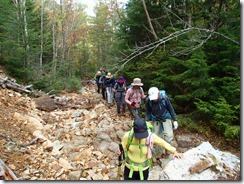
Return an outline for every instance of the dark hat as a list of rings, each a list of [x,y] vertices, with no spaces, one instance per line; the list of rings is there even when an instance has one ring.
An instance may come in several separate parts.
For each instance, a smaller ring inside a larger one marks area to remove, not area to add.
[[[148,133],[146,123],[146,121],[142,118],[143,119],[138,119],[134,121],[134,133],[136,138],[141,139],[146,138],[148,137]]]
[[[122,76],[120,76],[117,81],[118,83],[122,83],[126,81],[125,80]]]

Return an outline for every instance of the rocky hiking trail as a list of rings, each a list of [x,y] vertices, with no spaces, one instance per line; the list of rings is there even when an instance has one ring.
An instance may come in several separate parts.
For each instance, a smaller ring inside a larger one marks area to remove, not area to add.
[[[1,142],[0,149],[0,176],[6,175],[6,170],[13,173],[16,178],[6,177],[1,179],[36,180],[117,180],[118,168],[118,158],[116,154],[120,140],[123,136],[125,132],[129,130],[132,120],[128,110],[125,115],[117,116],[115,105],[108,105],[96,91],[96,87],[92,82],[84,83],[82,90],[76,93],[64,93],[57,97],[51,98],[46,95],[37,98],[33,98],[15,91],[0,86],[0,138]],[[220,151],[201,136],[183,131],[181,135],[178,130],[173,143],[184,155],[184,159],[174,159],[170,156],[159,160],[151,170],[149,178],[151,180],[240,180],[240,160],[238,156],[227,151]]]

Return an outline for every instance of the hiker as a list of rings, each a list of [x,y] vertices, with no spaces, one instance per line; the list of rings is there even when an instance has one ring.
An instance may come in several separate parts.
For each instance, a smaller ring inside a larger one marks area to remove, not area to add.
[[[173,154],[173,158],[182,158],[183,154],[177,152],[175,147],[172,146],[164,140],[155,134],[150,131],[149,124],[142,118],[134,121],[133,127],[130,131],[126,132],[122,139],[122,146],[124,151],[125,157],[124,180],[147,180],[149,175],[149,169],[151,165],[152,167],[150,160],[152,160],[153,144],[159,145],[161,147],[168,150]],[[117,155],[121,155],[121,152],[118,148]]]
[[[99,79],[102,75],[102,72],[100,70],[98,71],[97,72],[94,78],[95,78],[95,81],[97,85],[97,91],[99,94],[102,86],[100,82],[99,84]]]
[[[112,104],[113,100],[113,87],[115,84],[115,80],[113,76],[109,71],[107,75],[106,74],[106,79],[104,84],[105,84],[106,89],[106,93],[107,99],[108,104]]]
[[[108,72],[106,68],[103,68],[102,70],[102,74],[103,72],[106,76],[108,73]]]
[[[174,128],[175,131],[178,127],[178,124],[175,111],[168,97],[165,93],[165,91],[162,95],[157,87],[151,87],[148,92],[148,96],[146,99],[146,121],[151,121],[154,127],[154,133],[169,143],[173,140],[173,128]],[[158,159],[162,158],[163,154],[164,151],[166,156],[169,153],[165,150],[160,149],[160,147],[156,146],[155,151],[157,155],[156,159]],[[173,126],[172,125],[172,119],[173,121]]]
[[[101,90],[103,99],[106,100],[107,99],[106,92],[106,88],[105,84],[106,80],[106,76],[105,72],[102,72],[102,75],[99,79],[99,83],[101,86]]]
[[[141,79],[139,78],[134,78],[132,83],[131,84],[132,87],[128,88],[127,92],[126,93],[125,100],[128,105],[129,109],[131,113],[134,118],[134,120],[142,117],[141,109],[142,99],[144,99],[146,98],[146,94],[145,96],[142,86],[143,86],[143,83],[141,83]]]
[[[118,78],[117,81],[114,86],[114,96],[116,104],[116,109],[118,114],[122,113],[121,112],[121,105],[122,107],[122,112],[124,115],[126,108],[125,96],[126,86],[126,80],[122,76]]]

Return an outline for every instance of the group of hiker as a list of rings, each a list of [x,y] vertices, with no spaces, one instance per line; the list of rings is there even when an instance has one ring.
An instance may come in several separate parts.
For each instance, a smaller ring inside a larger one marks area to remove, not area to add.
[[[111,72],[107,72],[107,70],[105,69],[100,69],[97,73],[95,77],[95,79],[97,86],[97,92],[102,94],[103,99],[106,100],[109,105],[113,105],[114,100],[116,104],[117,113],[120,114],[121,112],[121,107],[122,109],[122,113],[124,114],[126,110],[125,94],[126,92],[126,81],[123,76],[119,77],[116,81],[115,79]]]
[[[125,134],[122,139],[121,146],[122,149],[118,149],[117,153],[119,157],[123,159],[125,163],[124,174],[124,180],[148,180],[149,169],[152,164],[152,155],[156,155],[156,159],[162,158],[166,155],[173,154],[173,158],[181,158],[183,155],[177,152],[175,147],[170,144],[173,139],[173,130],[178,129],[178,124],[176,114],[168,96],[166,94],[164,90],[160,90],[156,87],[151,87],[148,91],[148,95],[145,95],[143,88],[143,84],[140,78],[134,78],[133,81],[129,87],[126,86],[126,80],[122,76],[115,80],[111,73],[102,73],[102,70],[100,78],[96,81],[98,88],[98,93],[100,93],[99,89],[105,88],[106,93],[102,96],[110,105],[115,99],[117,113],[120,114],[120,108],[122,105],[122,112],[125,113],[127,105],[133,118],[133,122],[131,126],[131,130],[126,133]],[[145,102],[146,110],[146,117],[142,118],[142,103]],[[103,83],[98,83],[103,75],[106,78]]]

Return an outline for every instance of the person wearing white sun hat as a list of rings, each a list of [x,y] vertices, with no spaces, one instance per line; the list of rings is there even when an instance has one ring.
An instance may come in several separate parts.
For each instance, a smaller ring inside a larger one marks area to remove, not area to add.
[[[176,114],[170,100],[166,94],[164,90],[158,91],[160,90],[156,87],[151,87],[148,92],[148,96],[146,99],[146,120],[148,121],[152,121],[152,123],[154,127],[154,133],[165,140],[166,142],[170,143],[173,139],[173,129],[175,130],[178,128],[178,124]],[[160,148],[156,146],[155,151],[158,158],[162,157],[163,150]],[[172,124],[172,119],[173,121],[173,127]],[[167,152],[164,153],[167,154]]]
[[[128,105],[128,107],[131,113],[134,118],[134,120],[139,119],[142,117],[141,109],[142,99],[145,99],[146,97],[146,95],[145,95],[142,87],[143,85],[140,78],[134,78],[133,81],[133,83],[131,83],[131,87],[127,90],[125,98],[125,100]]]

